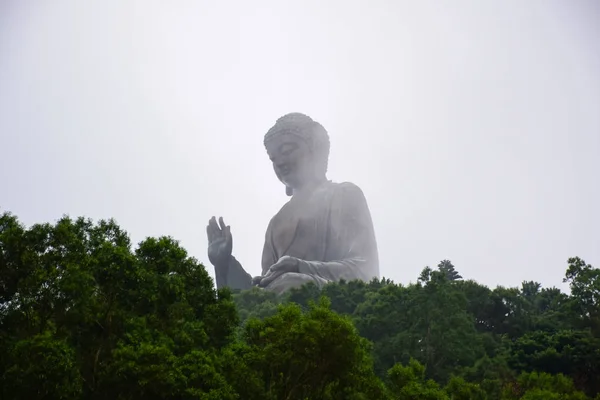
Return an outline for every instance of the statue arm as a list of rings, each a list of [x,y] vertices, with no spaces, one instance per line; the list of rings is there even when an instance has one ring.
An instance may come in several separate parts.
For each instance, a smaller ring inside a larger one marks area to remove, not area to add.
[[[298,272],[310,275],[315,275],[330,281],[338,281],[342,279],[347,281],[358,279],[369,281],[375,277],[379,277],[379,267],[377,245],[371,215],[364,194],[358,186],[350,183],[346,183],[341,185],[331,203],[329,246],[334,246],[340,259],[327,262],[300,260]]]
[[[239,261],[233,256],[230,257],[229,265],[225,269],[215,268],[215,272],[217,288],[228,286],[232,289],[240,289],[244,290],[253,287],[252,276],[246,272]],[[274,248],[272,244],[272,220],[267,229],[265,236],[265,241],[262,256],[262,262],[263,276],[272,264],[273,265],[277,260]]]
[[[244,269],[237,259],[231,255],[228,267],[226,270],[219,273],[216,272],[216,280],[217,288],[225,287],[226,286],[232,289],[249,289],[252,285],[252,277]]]

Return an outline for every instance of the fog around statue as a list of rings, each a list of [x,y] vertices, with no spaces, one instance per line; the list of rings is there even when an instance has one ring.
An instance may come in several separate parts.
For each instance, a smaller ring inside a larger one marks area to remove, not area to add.
[[[286,186],[286,192],[291,198],[271,220],[266,232],[262,258],[262,275],[252,278],[232,255],[233,241],[231,230],[222,217],[210,219],[207,227],[209,259],[215,269],[217,288],[227,286],[233,289],[247,289],[255,285],[279,294],[312,281],[319,287],[329,282],[360,279],[366,281],[379,276],[378,252],[371,215],[364,195],[359,187],[351,183],[333,183],[326,177],[330,145],[328,134],[322,125],[303,114],[292,113],[281,117],[265,136],[264,143],[276,176]]]

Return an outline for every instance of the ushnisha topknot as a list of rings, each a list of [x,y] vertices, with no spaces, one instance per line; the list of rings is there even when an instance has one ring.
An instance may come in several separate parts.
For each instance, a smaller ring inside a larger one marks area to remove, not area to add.
[[[310,150],[316,156],[316,160],[326,172],[328,165],[328,160],[330,149],[330,142],[328,134],[323,126],[305,114],[295,112],[284,115],[277,120],[274,126],[269,129],[264,138],[264,143],[266,147],[268,141],[277,136],[283,134],[292,134],[298,136],[308,144]]]

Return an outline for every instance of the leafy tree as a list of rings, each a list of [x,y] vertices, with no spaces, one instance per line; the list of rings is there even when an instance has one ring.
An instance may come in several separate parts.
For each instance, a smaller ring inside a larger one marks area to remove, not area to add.
[[[5,370],[2,382],[2,391],[6,398],[17,393],[19,398],[25,398],[29,399],[42,398],[70,399],[79,397],[83,389],[83,381],[78,368],[73,348],[63,341],[55,339],[50,332],[46,332],[18,342],[11,349],[10,354],[5,354],[12,364]]]
[[[221,348],[227,344],[237,325],[237,313],[228,291],[216,292],[206,270],[192,258],[171,238],[148,238],[133,252],[127,234],[113,221],[101,221],[96,224],[82,218],[73,220],[65,216],[55,224],[37,224],[26,230],[13,215],[6,213],[0,217],[0,311],[0,346],[3,356],[0,365],[0,384],[3,398],[76,398],[79,392],[85,398],[161,398],[184,395],[200,379],[197,370],[201,360],[212,369]],[[208,395],[214,392],[227,399],[228,385],[217,373],[203,372],[207,383],[192,389]]]
[[[583,326],[590,327],[596,335],[600,335],[600,269],[594,268],[579,257],[575,257],[568,260],[569,265],[563,281],[569,283],[572,298],[573,298],[574,311],[583,323]]]
[[[311,305],[308,311],[304,313],[298,305],[292,304],[281,306],[277,314],[262,320],[254,319],[248,321],[243,334],[244,346],[235,347],[232,351],[234,363],[231,370],[236,372],[232,379],[243,376],[239,391],[244,399],[333,399],[356,398],[375,399],[384,398],[384,388],[373,373],[368,341],[360,337],[349,319],[331,311],[329,302],[324,298],[319,303]],[[250,371],[256,371],[261,378],[254,380],[254,384],[248,385],[247,376],[252,375]],[[235,370],[235,365],[243,365],[245,370],[244,376]],[[262,382],[265,391],[260,391],[256,382]],[[250,392],[243,390],[249,386]]]
[[[251,318],[258,318],[260,319],[274,315],[278,311],[278,306],[281,302],[281,299],[276,296],[273,292],[266,291],[255,287],[249,290],[246,290],[233,294],[233,298],[237,308],[239,317],[242,323]]]
[[[542,373],[533,372],[531,373],[524,373],[520,375],[516,381],[507,385],[503,393],[502,400],[515,400],[522,399],[533,400],[544,399],[577,400],[584,400],[588,397],[583,393],[576,390],[571,380],[561,374],[553,375]]]
[[[429,377],[433,378],[442,382],[449,378],[452,369],[461,366],[472,365],[477,359],[483,355],[483,347],[475,329],[474,318],[466,312],[466,297],[447,279],[445,274],[438,271],[432,271],[425,281],[414,286],[413,303],[409,314],[412,318],[410,329],[397,335],[398,345],[413,349],[413,357],[424,363],[427,367]],[[421,276],[426,276],[428,271],[424,271]]]
[[[389,370],[388,375],[392,397],[399,400],[411,400],[415,399],[422,400],[449,400],[450,398],[439,386],[436,382],[430,379],[426,379],[425,374],[425,367],[414,359],[411,359],[406,367],[398,363]]]
[[[517,287],[487,287],[471,280],[463,280],[449,260],[442,261],[436,270],[424,268],[415,284],[401,285],[387,279],[331,283],[321,289],[309,284],[280,297],[260,289],[241,291],[215,290],[207,271],[171,237],[147,238],[134,249],[127,234],[114,221],[62,218],[54,224],[36,224],[26,229],[12,214],[0,214],[0,398],[5,399],[278,399],[471,399],[508,400],[525,399],[600,400],[600,272],[577,257],[569,259],[565,280],[572,287],[570,295],[530,280]]]
[[[448,260],[442,260],[438,265],[438,270],[444,274],[449,281],[453,281],[462,279],[462,276],[455,270],[455,266]]]
[[[485,391],[477,384],[468,382],[463,378],[458,376],[453,376],[449,381],[444,390],[449,395],[450,399],[455,400],[483,400],[487,399],[487,395]]]

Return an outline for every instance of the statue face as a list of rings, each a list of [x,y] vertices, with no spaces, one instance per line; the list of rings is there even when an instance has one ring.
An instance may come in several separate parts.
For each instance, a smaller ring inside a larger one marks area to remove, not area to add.
[[[313,156],[307,143],[295,134],[279,134],[268,141],[266,146],[268,154],[273,164],[274,170],[279,180],[287,186],[295,189],[300,187],[305,183],[314,177]]]

